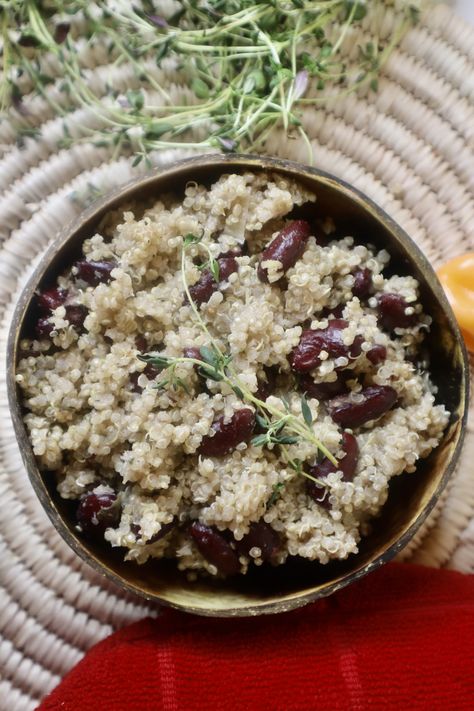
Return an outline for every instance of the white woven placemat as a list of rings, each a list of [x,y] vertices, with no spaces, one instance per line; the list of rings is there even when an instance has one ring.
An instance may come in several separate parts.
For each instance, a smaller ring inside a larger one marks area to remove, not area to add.
[[[350,96],[323,110],[307,109],[303,122],[312,142],[315,165],[340,176],[367,193],[393,216],[419,244],[435,266],[474,247],[474,30],[441,5],[408,34],[383,71],[378,94],[365,97]],[[68,549],[49,522],[31,488],[22,464],[10,421],[2,365],[0,377],[0,708],[10,711],[31,710],[90,646],[117,628],[150,613],[151,608],[138,599],[125,594],[93,572]],[[27,139],[22,150],[15,145],[16,133],[7,119],[0,126],[0,356],[3,364],[7,331],[16,297],[40,254],[62,226],[80,211],[81,203],[133,177],[141,168],[132,169],[130,160],[83,143],[58,152],[54,142],[63,132],[63,120],[54,117],[42,98],[32,97],[29,106],[35,122],[43,128],[40,139]],[[438,509],[402,556],[408,560],[474,572],[474,487],[472,467],[474,456],[474,433],[472,416],[458,471]],[[288,140],[280,131],[271,135],[264,152],[307,162],[307,148],[301,140]],[[91,61],[93,83],[100,88],[110,73],[99,51]],[[66,119],[72,136],[77,125],[93,119],[84,111],[74,111]],[[153,155],[153,162],[160,166],[187,155],[183,150]],[[121,67],[120,80],[124,86],[132,77]],[[388,12],[382,21],[388,28],[393,19]],[[173,83],[172,92],[187,91]]]

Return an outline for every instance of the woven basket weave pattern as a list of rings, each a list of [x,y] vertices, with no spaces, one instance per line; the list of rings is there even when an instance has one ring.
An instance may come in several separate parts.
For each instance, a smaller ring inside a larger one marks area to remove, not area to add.
[[[306,108],[302,121],[311,140],[315,165],[345,179],[372,197],[412,236],[435,266],[474,247],[474,31],[442,4],[411,31],[383,69],[378,93],[335,100],[325,110]],[[119,627],[154,612],[146,603],[122,592],[94,572],[74,555],[53,529],[34,494],[23,468],[10,420],[2,368],[0,380],[0,707],[13,711],[30,711],[92,644]],[[97,190],[105,192],[141,172],[141,166],[132,169],[130,160],[82,142],[59,152],[55,144],[63,134],[63,119],[55,117],[41,97],[30,98],[31,122],[43,128],[39,139],[26,139],[22,150],[15,145],[16,133],[8,119],[0,124],[0,357],[4,360],[8,326],[17,296],[42,252],[61,227],[79,213],[82,206]],[[474,491],[469,470],[474,456],[474,433],[472,416],[458,471],[434,514],[401,556],[418,562],[474,571]],[[265,153],[307,162],[309,153],[303,140],[287,138],[281,131],[272,132],[265,147]],[[110,76],[103,50],[96,48],[88,58],[91,85],[98,91]],[[174,68],[167,72],[149,67],[176,97],[191,94]],[[83,109],[68,114],[67,123],[72,136],[78,136],[80,125],[96,121]],[[191,154],[182,150],[152,154],[153,164],[162,165]],[[124,88],[136,84],[133,72],[121,67],[116,78]],[[393,16],[381,19],[383,32],[389,32]]]

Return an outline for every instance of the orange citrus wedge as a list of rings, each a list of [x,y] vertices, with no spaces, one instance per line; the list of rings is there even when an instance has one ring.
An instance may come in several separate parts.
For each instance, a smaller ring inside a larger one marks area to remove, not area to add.
[[[464,337],[467,346],[470,351],[474,353],[474,251],[464,255],[454,258],[442,266],[437,273],[440,280],[455,314]]]

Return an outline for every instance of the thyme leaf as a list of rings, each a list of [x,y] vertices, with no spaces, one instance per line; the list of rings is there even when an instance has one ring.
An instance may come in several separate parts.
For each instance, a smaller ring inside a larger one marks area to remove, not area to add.
[[[273,506],[276,501],[280,498],[281,494],[281,492],[284,486],[284,482],[278,482],[280,483],[275,484],[271,495],[267,502],[266,507],[267,510]]]
[[[260,435],[256,436],[251,439],[251,444],[256,447],[264,446],[264,445],[268,443],[268,438],[266,434],[264,435]]]
[[[202,236],[198,236],[191,233],[188,233],[183,239],[183,246],[186,247],[192,244],[195,244],[200,242],[202,238]]]
[[[313,423],[313,419],[312,414],[306,399],[304,393],[301,399],[301,407],[302,413],[304,420],[308,426],[310,428]]]
[[[236,395],[242,400],[246,399],[245,398],[243,391],[237,385],[233,384],[232,387],[233,390]]]
[[[289,444],[287,445],[295,444],[299,441],[299,437],[292,435],[284,435],[272,438],[272,441],[277,444]]]
[[[212,257],[209,261],[209,268],[212,275],[214,279],[217,284],[219,282],[220,272],[219,264],[217,260],[213,258]]]
[[[147,354],[140,354],[136,357],[143,362],[151,364],[157,368],[162,369],[169,367],[173,362],[172,358],[152,353]]]

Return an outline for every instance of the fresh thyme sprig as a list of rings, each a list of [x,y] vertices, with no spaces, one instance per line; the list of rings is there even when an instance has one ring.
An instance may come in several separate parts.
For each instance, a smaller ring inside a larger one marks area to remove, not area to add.
[[[303,470],[300,460],[292,458],[284,446],[298,443],[301,439],[309,441],[314,445],[336,465],[337,460],[313,434],[310,421],[304,417],[304,424],[286,408],[284,412],[258,398],[228,372],[232,356],[218,352],[213,342],[210,347],[203,346],[199,349],[200,358],[169,356],[151,353],[137,356],[142,361],[148,363],[161,370],[160,379],[155,382],[154,388],[161,390],[169,386],[176,390],[181,387],[189,394],[189,387],[181,377],[176,375],[176,368],[182,363],[190,363],[198,367],[198,372],[202,377],[218,382],[226,382],[242,401],[254,405],[257,410],[256,419],[261,429],[265,430],[264,434],[255,436],[252,440],[253,446],[266,446],[272,448],[276,445],[280,446],[287,462],[296,472],[319,484],[324,484]],[[306,401],[302,397],[302,403]]]
[[[355,63],[346,61],[342,47],[352,28],[360,26],[366,14],[383,10],[384,0],[193,0],[184,0],[176,14],[164,18],[158,1],[144,0],[131,3],[127,0],[50,0],[0,0],[2,57],[3,70],[0,82],[1,107],[16,106],[19,131],[33,130],[35,118],[28,114],[28,94],[33,90],[52,106],[54,113],[66,119],[62,146],[81,139],[67,133],[67,118],[72,105],[92,111],[100,125],[81,125],[83,140],[134,152],[136,165],[154,150],[184,146],[198,148],[214,147],[226,151],[260,147],[274,126],[280,125],[308,140],[298,110],[305,104],[323,105],[334,98],[334,87],[341,96],[366,84],[376,91],[379,70],[408,27],[417,19],[419,0],[405,0],[401,19],[390,38],[382,39],[364,27],[366,38]],[[91,82],[86,50],[105,49],[111,68],[129,65],[135,73],[134,86],[125,92],[110,79],[104,90]],[[163,72],[173,72],[173,91],[164,89]]]
[[[177,375],[176,370],[180,364],[187,363],[197,366],[199,374],[206,379],[226,383],[243,402],[254,406],[256,410],[256,419],[263,432],[252,439],[253,446],[266,446],[271,448],[278,445],[287,464],[297,473],[323,486],[327,485],[306,472],[301,461],[292,457],[286,447],[301,441],[306,441],[314,445],[317,451],[337,466],[337,461],[329,450],[316,437],[313,430],[313,420],[310,408],[304,395],[301,400],[302,418],[297,417],[292,413],[288,402],[283,397],[284,411],[267,401],[262,400],[249,390],[232,365],[232,356],[221,347],[213,336],[204,322],[190,292],[186,277],[186,255],[189,248],[194,245],[198,245],[206,250],[211,259],[211,254],[207,246],[201,242],[202,238],[188,233],[183,240],[181,256],[181,272],[184,290],[196,322],[202,332],[206,334],[210,345],[199,347],[199,358],[183,356],[175,357],[159,353],[151,353],[138,356],[140,360],[149,363],[161,371],[161,378],[155,383],[155,387],[162,389],[170,386],[176,389],[185,385],[183,379]]]

